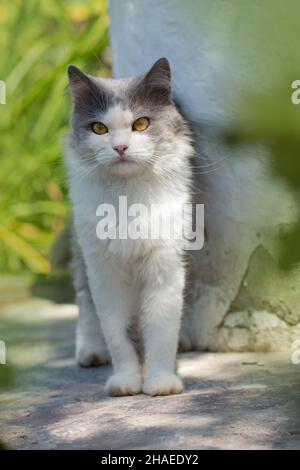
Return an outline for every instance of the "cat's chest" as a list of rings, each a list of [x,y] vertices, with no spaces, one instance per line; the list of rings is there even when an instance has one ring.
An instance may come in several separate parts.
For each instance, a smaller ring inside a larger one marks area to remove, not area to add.
[[[74,218],[77,232],[83,244],[88,245],[88,249],[95,255],[102,250],[127,258],[141,256],[158,244],[159,240],[157,234],[157,224],[168,211],[167,207],[170,203],[170,196],[159,192],[154,193],[145,187],[134,191],[129,188],[110,188],[98,186],[81,187],[73,187],[71,197],[73,201]]]
[[[166,195],[154,194],[146,189],[132,190],[123,187],[109,188],[100,186],[86,186],[79,184],[72,188],[71,197],[73,203],[74,209],[78,216],[84,223],[93,224],[106,214],[115,219],[116,223],[120,223],[124,221],[125,217],[129,218],[139,213],[142,219],[147,219],[151,217],[151,210],[161,206],[170,198]]]

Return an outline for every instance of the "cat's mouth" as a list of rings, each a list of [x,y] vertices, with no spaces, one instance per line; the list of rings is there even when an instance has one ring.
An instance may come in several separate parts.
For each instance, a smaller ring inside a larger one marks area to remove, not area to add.
[[[110,165],[110,170],[111,174],[121,176],[127,176],[135,174],[139,169],[140,167],[137,163],[133,158],[123,156],[121,157],[116,157],[111,160]]]
[[[119,164],[129,164],[133,163],[133,161],[127,157],[123,156],[124,157],[117,157],[112,160],[112,164],[114,165]]]

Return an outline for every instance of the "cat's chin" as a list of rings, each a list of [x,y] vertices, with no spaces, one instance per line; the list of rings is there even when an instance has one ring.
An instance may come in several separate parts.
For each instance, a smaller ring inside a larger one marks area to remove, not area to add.
[[[114,176],[127,177],[133,175],[135,175],[140,172],[141,168],[140,167],[137,163],[131,160],[120,160],[120,161],[112,163],[109,167],[108,169],[108,173]]]

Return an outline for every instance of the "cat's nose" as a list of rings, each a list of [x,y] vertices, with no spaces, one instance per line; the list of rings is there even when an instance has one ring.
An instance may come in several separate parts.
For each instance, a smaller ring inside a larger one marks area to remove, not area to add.
[[[121,156],[122,157],[124,153],[128,148],[128,146],[126,145],[117,145],[112,148],[120,155],[118,156]]]

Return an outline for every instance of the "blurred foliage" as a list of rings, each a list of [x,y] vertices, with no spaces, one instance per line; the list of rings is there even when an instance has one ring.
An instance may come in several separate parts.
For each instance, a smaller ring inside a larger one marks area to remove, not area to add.
[[[275,185],[289,187],[299,208],[298,222],[293,226],[279,227],[279,222],[275,230],[281,229],[278,238],[280,253],[279,265],[287,270],[300,263],[300,104],[293,104],[291,98],[294,91],[291,84],[300,78],[299,29],[300,0],[272,0],[248,1],[236,0],[220,1],[202,0],[198,2],[191,0],[186,0],[184,4],[185,12],[189,12],[189,25],[192,30],[199,28],[199,18],[205,18],[201,23],[201,36],[205,37],[203,61],[212,61],[212,74],[216,62],[218,71],[223,70],[218,76],[219,86],[215,88],[216,101],[222,97],[220,115],[214,110],[216,118],[212,123],[203,122],[203,128],[211,126],[213,132],[220,133],[226,144],[235,145],[238,150],[237,155],[242,155],[242,145],[252,143],[263,143],[270,158],[266,158],[264,167],[269,171]],[[273,197],[266,192],[265,197]],[[212,103],[211,111],[216,103]],[[205,86],[210,86],[208,81]]]
[[[264,95],[252,95],[244,99],[242,107],[237,119],[225,136],[227,142],[234,145],[243,142],[261,142],[269,150],[270,162],[269,168],[276,184],[277,179],[286,182],[298,202],[299,210],[298,222],[292,226],[282,227],[278,235],[280,251],[279,264],[283,270],[290,270],[300,263],[300,106],[291,103],[290,96],[286,96],[288,90],[274,90],[274,96]]]
[[[235,84],[235,96],[230,98],[235,100],[235,116],[224,136],[227,143],[236,144],[255,142],[264,144],[270,156],[269,168],[275,184],[279,180],[288,186],[299,206],[299,217],[294,226],[282,227],[278,237],[280,249],[279,265],[287,271],[300,263],[300,104],[294,104],[291,98],[295,90],[292,86],[293,81],[300,80],[299,30],[300,4],[298,0],[264,0],[253,4],[247,8],[243,2],[236,2],[236,6],[228,12],[229,21],[231,21],[232,31],[229,42],[235,61],[237,56],[245,77],[248,75],[248,86],[240,87],[238,82],[233,80]]]
[[[7,365],[1,365],[0,368],[0,390],[7,389],[5,388],[9,388],[13,385],[14,381],[14,372],[13,367],[9,364],[5,364]]]
[[[36,273],[46,273],[50,270],[47,255],[53,240],[64,226],[68,215],[69,206],[66,197],[66,184],[62,159],[63,137],[68,128],[70,108],[70,100],[66,93],[66,65],[72,62],[93,74],[110,75],[106,6],[106,2],[102,0],[73,1],[69,0],[0,0],[0,79],[5,81],[7,90],[6,105],[0,105],[0,132],[1,136],[0,159],[0,272],[22,273],[29,270]]]
[[[66,199],[66,185],[62,161],[63,136],[68,127],[70,101],[64,92],[66,85],[66,65],[73,62],[92,73],[106,75],[110,73],[107,26],[106,4],[105,0],[13,0],[0,0],[0,79],[5,80],[7,87],[7,105],[0,105],[0,129],[1,135],[0,158],[0,270],[17,273],[30,270],[37,273],[47,273],[49,269],[47,254],[54,239],[65,225],[69,208]],[[291,103],[291,83],[300,77],[300,58],[298,50],[300,4],[297,0],[266,0],[250,3],[233,0],[229,2],[190,1],[191,21],[195,21],[206,3],[208,41],[213,44],[217,41],[218,50],[225,48],[224,56],[239,64],[244,75],[248,77],[249,86],[242,88],[234,76],[230,77],[235,87],[235,96],[230,97],[236,111],[236,117],[224,136],[229,142],[263,141],[270,151],[272,175],[286,182],[300,202],[299,128],[300,124],[300,107]],[[300,260],[300,223],[282,235],[282,266],[289,267]],[[228,71],[224,66],[224,80]],[[222,14],[217,14],[222,5]]]
[[[0,393],[4,391],[9,390],[14,386],[15,374],[13,367],[9,364],[1,365],[0,363]],[[0,434],[0,450],[2,450],[6,448],[6,446],[2,440]],[[1,406],[0,408],[0,413],[1,411]],[[3,435],[4,437],[4,432]]]

